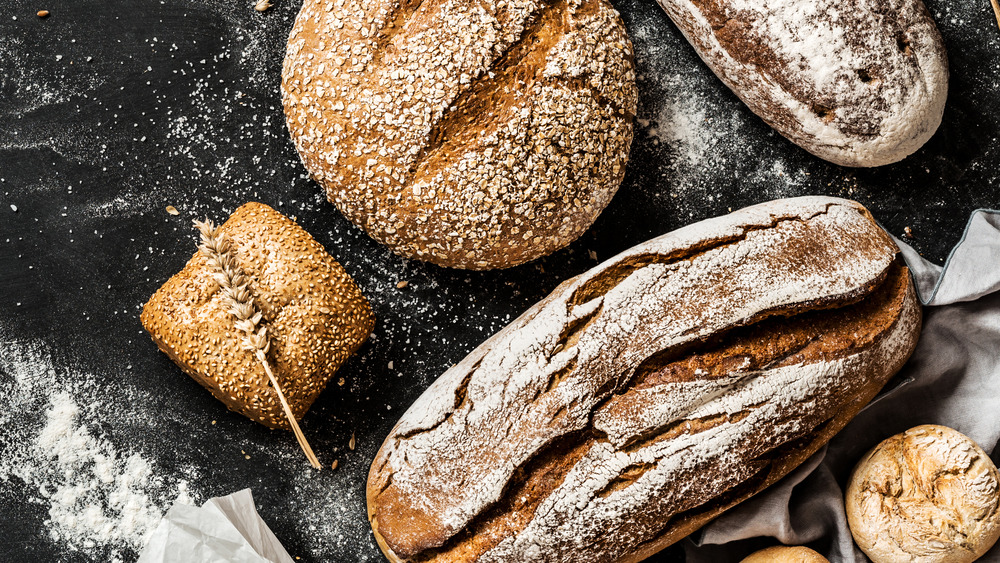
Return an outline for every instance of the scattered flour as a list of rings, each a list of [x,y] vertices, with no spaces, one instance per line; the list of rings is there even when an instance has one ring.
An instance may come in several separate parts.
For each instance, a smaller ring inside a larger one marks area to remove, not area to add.
[[[0,357],[0,390],[11,400],[0,417],[0,445],[5,453],[0,458],[0,492],[26,486],[32,501],[47,508],[45,531],[50,540],[64,544],[67,550],[94,556],[110,556],[110,561],[123,561],[139,551],[167,508],[174,502],[193,502],[185,479],[159,476],[156,467],[139,453],[124,451],[90,426],[108,419],[104,415],[110,406],[92,397],[95,390],[73,378],[68,384],[62,380],[41,346],[1,340],[4,352]],[[36,423],[37,413],[44,410],[44,416]]]
[[[93,547],[97,544],[122,543],[138,549],[162,516],[161,509],[152,501],[146,487],[156,482],[151,464],[138,454],[127,455],[119,452],[109,443],[96,438],[80,421],[80,409],[71,395],[65,392],[57,392],[52,398],[45,425],[35,441],[34,453],[43,464],[24,468],[18,475],[26,482],[38,488],[42,496],[50,501],[49,513],[52,539],[62,539],[72,544]],[[178,484],[181,500],[188,499],[185,481]]]
[[[675,169],[682,167],[699,166],[704,155],[716,146],[723,137],[723,131],[708,122],[705,105],[689,99],[678,99],[674,100],[665,100],[658,112],[655,124],[646,119],[637,119],[638,126],[646,128],[646,133],[660,142],[665,143],[674,150],[676,157],[672,164]]]

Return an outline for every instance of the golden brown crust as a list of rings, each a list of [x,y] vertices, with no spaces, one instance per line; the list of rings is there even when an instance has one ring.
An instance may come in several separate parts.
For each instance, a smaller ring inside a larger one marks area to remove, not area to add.
[[[858,545],[874,563],[891,563],[897,561],[932,561],[936,563],[970,563],[985,555],[1000,537],[1000,474],[987,453],[968,437],[953,429],[937,425],[921,425],[886,439],[865,455],[854,470],[846,493],[845,506],[852,534]]]
[[[809,548],[801,546],[776,546],[758,551],[743,559],[740,563],[830,563],[827,559],[815,551]]]
[[[908,357],[919,333],[920,308],[907,270],[895,256],[898,250],[857,203],[827,198],[801,198],[757,206],[654,239],[569,281],[442,376],[401,419],[373,463],[368,484],[369,515],[381,547],[392,560],[449,563],[484,561],[641,560],[697,529],[717,515],[775,482],[819,449],[865,405]]]
[[[249,203],[237,209],[220,230],[231,239],[239,265],[251,279],[250,288],[254,302],[260,308],[270,341],[269,359],[281,388],[297,419],[302,417],[339,367],[366,340],[374,325],[374,317],[366,298],[344,269],[319,243],[293,221],[261,203]],[[289,429],[289,423],[261,365],[242,344],[232,316],[225,307],[209,263],[201,253],[196,253],[183,269],[167,281],[145,304],[140,320],[160,349],[185,371],[231,409],[270,427]]]
[[[871,380],[831,418],[816,425],[812,434],[789,442],[769,453],[772,462],[764,478],[755,480],[751,485],[741,485],[702,505],[675,515],[671,518],[662,535],[637,547],[635,551],[620,559],[620,563],[638,563],[696,531],[724,512],[769,487],[806,460],[822,447],[852,419],[881,389],[887,378],[884,374]],[[468,534],[453,550],[435,553],[429,558],[420,557],[412,560],[445,563],[476,561],[476,557],[485,551],[485,545],[495,545],[499,541]],[[896,281],[902,283],[895,294],[898,298],[893,319],[888,324],[893,325],[899,318],[919,314],[916,303],[916,296],[908,274],[904,267]],[[515,509],[522,520],[532,516],[533,508],[560,483],[556,481],[534,493],[532,510],[526,512],[523,500]],[[561,452],[547,457],[548,464],[560,466],[564,472],[572,468],[580,455],[568,456]],[[397,557],[376,528],[374,532],[378,543],[389,559],[394,562],[411,561]],[[901,368],[907,356],[901,356],[885,368],[885,374],[893,374]],[[524,499],[526,486],[508,492],[508,498]],[[912,334],[908,349],[915,347],[920,326]],[[859,316],[873,313],[870,307],[857,311]],[[500,518],[494,517],[494,521],[478,527],[477,534]],[[895,307],[881,302],[885,309],[874,313],[890,311]],[[859,328],[855,322],[842,327],[849,330]],[[536,469],[528,476],[529,480],[543,472]],[[889,326],[883,326],[879,333],[884,335]],[[496,525],[486,533],[496,534]],[[702,355],[695,355],[690,358],[697,361]],[[510,511],[503,514],[510,520]],[[581,451],[584,446],[577,446],[577,452]],[[373,505],[369,504],[370,518]],[[670,439],[669,434],[660,439]],[[508,533],[519,529],[507,529]],[[371,518],[373,525],[378,520]]]
[[[290,36],[282,76],[283,101],[290,133],[307,170],[325,188],[328,198],[353,222],[399,254],[452,267],[482,269],[510,267],[553,252],[577,238],[595,220],[617,190],[625,170],[637,101],[631,44],[618,15],[606,0],[507,0],[486,4],[470,0],[407,2],[347,0],[305,0]]]

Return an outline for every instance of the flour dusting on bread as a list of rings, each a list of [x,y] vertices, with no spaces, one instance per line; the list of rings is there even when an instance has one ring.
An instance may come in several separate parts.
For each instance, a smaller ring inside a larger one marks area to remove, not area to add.
[[[788,440],[825,435],[820,428],[844,406],[872,396],[912,347],[919,314],[906,273],[895,261],[896,247],[858,204],[830,198],[802,198],[764,204],[678,230],[638,246],[565,283],[441,377],[404,415],[375,459],[369,481],[369,505],[378,534],[403,559],[424,551],[475,543],[482,561],[555,560],[562,554],[621,557],[659,535],[662,517],[653,524],[634,514],[678,514],[735,487],[771,467],[766,454]],[[515,516],[495,516],[495,507],[502,499],[518,504],[507,490],[535,474],[525,467],[544,462],[546,449],[577,442],[575,464],[546,469],[553,477],[551,493]],[[817,315],[782,334],[778,352],[760,352],[755,328],[798,314]],[[719,369],[712,365],[712,345],[747,348]],[[838,327],[815,329],[853,307],[870,307],[872,320],[857,310],[840,334]],[[706,367],[675,377],[686,365],[671,365],[691,349],[705,349],[688,362],[704,361]],[[477,526],[507,531],[475,536],[452,537]],[[600,532],[608,526],[622,527],[612,538]]]
[[[878,166],[901,160],[922,146],[940,125],[947,93],[948,69],[943,43],[935,25],[920,0],[813,2],[802,0],[721,2],[717,0],[658,0],[660,4],[713,71],[757,114],[783,135],[819,157],[844,166]]]

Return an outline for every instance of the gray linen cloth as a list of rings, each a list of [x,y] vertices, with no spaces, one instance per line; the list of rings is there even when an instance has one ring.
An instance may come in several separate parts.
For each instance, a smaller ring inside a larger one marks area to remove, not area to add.
[[[952,427],[973,439],[997,461],[1000,432],[1000,211],[978,210],[972,214],[962,239],[942,268],[921,258],[910,246],[897,241],[914,277],[921,300],[925,305],[923,330],[914,355],[883,392],[822,450],[768,490],[729,511],[683,543],[688,563],[718,563],[737,562],[754,550],[779,543],[810,546],[827,556],[832,563],[859,563],[869,561],[854,544],[845,517],[843,488],[854,465],[867,451],[883,439],[917,425],[931,423]],[[1000,544],[979,561],[1000,562]]]

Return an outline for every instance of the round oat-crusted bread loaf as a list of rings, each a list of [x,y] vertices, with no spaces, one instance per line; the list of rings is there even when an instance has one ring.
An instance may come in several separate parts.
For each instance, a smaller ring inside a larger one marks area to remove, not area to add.
[[[1000,473],[988,454],[964,434],[945,426],[921,425],[886,439],[865,455],[854,470],[847,490],[845,505],[850,529],[857,544],[874,563],[916,562],[925,563],[970,563],[984,556],[1000,537]]]
[[[282,97],[290,134],[308,172],[325,188],[329,200],[374,238],[404,256],[457,268],[484,269],[509,267],[541,257],[569,244],[588,228],[612,198],[621,181],[628,155],[637,100],[632,47],[618,14],[606,0],[502,0],[491,4],[464,0],[305,0],[290,35],[282,75]]]

